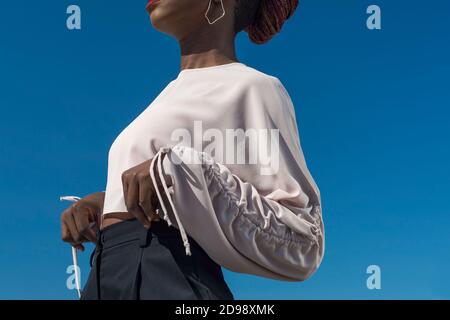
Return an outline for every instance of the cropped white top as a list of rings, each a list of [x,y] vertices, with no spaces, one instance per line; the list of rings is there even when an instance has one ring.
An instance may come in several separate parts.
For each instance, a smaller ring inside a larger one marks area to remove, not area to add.
[[[279,80],[240,63],[236,62],[212,67],[182,70],[176,79],[170,82],[152,103],[120,133],[110,148],[108,162],[108,176],[103,214],[127,211],[123,195],[121,175],[126,170],[152,158],[151,175],[157,174],[171,178],[172,187],[159,187],[155,184],[164,220],[179,229],[186,248],[186,254],[191,254],[187,233],[220,265],[234,271],[289,281],[301,281],[313,274],[322,261],[325,247],[320,192],[306,165],[299,138],[294,108],[287,92]]]

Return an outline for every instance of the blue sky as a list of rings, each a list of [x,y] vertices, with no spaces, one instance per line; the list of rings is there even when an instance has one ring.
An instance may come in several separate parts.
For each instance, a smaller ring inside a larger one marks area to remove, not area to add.
[[[326,231],[326,254],[320,270],[305,283],[285,283],[224,271],[227,280],[237,299],[333,299],[450,298],[450,231],[450,214],[449,79],[450,36],[448,26],[450,3],[445,0],[424,1],[305,0],[279,36],[263,47],[251,44],[244,33],[238,37],[238,56],[242,62],[278,77],[288,89],[296,108],[302,145],[309,167],[321,191]],[[75,299],[76,293],[66,289],[66,268],[71,262],[70,247],[60,241],[59,215],[66,205],[59,202],[59,196],[69,194],[83,195],[105,189],[108,149],[117,134],[146,107],[165,85],[177,75],[179,66],[178,45],[174,40],[153,30],[144,9],[146,1],[77,0],[73,1],[3,1],[0,5],[0,107],[0,192],[1,204],[0,227],[0,299]],[[78,4],[82,11],[82,30],[70,32],[65,26],[67,6]],[[368,290],[366,286],[366,268],[373,264],[381,267],[382,290]],[[366,8],[372,4],[380,5],[382,12],[382,30],[368,30]],[[83,282],[87,276],[89,252],[81,255]]]

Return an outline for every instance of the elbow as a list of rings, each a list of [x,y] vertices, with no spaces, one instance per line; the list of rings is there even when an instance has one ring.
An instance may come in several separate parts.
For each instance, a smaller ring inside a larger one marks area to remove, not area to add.
[[[297,281],[301,282],[309,279],[316,273],[320,266],[322,261],[322,255],[318,255],[314,263],[309,266],[308,267],[304,272],[300,274]]]
[[[315,226],[314,237],[310,247],[306,254],[304,252],[301,258],[298,260],[302,262],[300,270],[302,270],[297,277],[298,281],[304,281],[312,277],[316,273],[320,266],[323,260],[325,251],[325,236],[323,222],[321,215],[315,220]],[[316,208],[317,211],[321,209]]]
[[[311,278],[315,274],[319,268],[323,260],[325,250],[324,249],[324,242],[323,237],[319,237],[318,241],[313,245],[307,254],[301,253],[301,258],[300,256],[299,263],[296,267],[297,272],[294,275],[294,281],[302,282],[307,280]]]

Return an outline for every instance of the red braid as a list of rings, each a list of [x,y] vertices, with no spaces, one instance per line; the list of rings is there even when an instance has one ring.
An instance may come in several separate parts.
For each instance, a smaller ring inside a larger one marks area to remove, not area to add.
[[[268,42],[270,39],[280,31],[285,21],[292,16],[298,5],[299,0],[261,0],[260,6],[256,15],[254,22],[246,28],[250,38],[254,43],[261,44]]]

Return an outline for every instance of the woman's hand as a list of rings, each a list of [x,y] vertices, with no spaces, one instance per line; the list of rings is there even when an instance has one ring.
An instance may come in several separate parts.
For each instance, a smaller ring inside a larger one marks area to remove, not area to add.
[[[132,213],[147,229],[150,228],[152,220],[159,220],[160,218],[155,212],[158,201],[149,170],[152,159],[150,159],[138,165],[123,172],[122,176],[122,180],[125,202],[128,212]]]
[[[81,199],[62,212],[61,217],[62,240],[69,243],[77,249],[84,251],[83,242],[96,242],[97,239],[96,232],[100,225],[100,218],[102,213],[104,201],[105,192],[98,192],[89,195]]]

